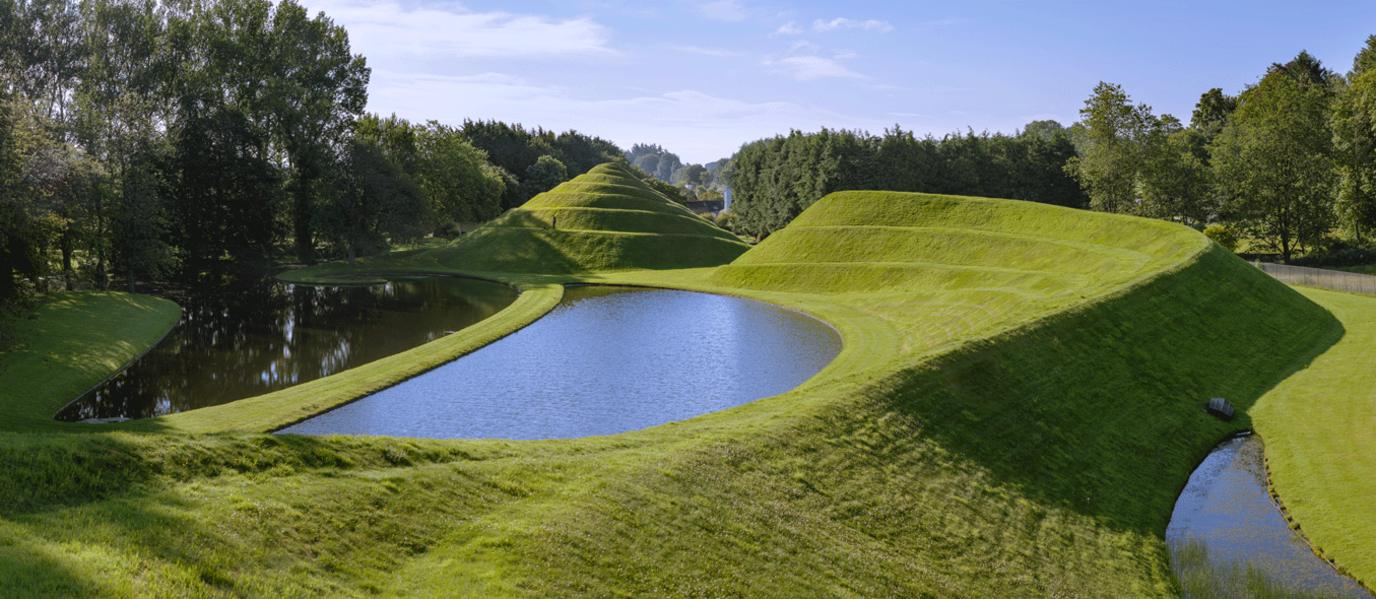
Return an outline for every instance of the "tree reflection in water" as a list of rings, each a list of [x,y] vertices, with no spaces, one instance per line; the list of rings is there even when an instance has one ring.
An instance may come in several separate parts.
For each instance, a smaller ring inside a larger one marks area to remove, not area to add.
[[[416,346],[472,324],[509,305],[517,293],[503,284],[459,278],[394,279],[383,285],[322,287],[283,284],[268,280],[204,290],[182,299],[183,317],[166,339],[125,371],[73,402],[57,415],[62,421],[95,418],[142,418],[230,402],[316,379]]]

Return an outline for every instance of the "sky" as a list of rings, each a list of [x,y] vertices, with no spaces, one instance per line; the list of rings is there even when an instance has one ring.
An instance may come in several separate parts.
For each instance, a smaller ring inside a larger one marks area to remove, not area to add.
[[[496,119],[561,131],[572,129],[609,139],[628,150],[633,143],[658,143],[688,162],[707,162],[732,155],[743,143],[797,129],[811,132],[822,127],[880,131],[897,125],[917,133],[1010,132],[1037,118],[1073,123],[1084,100],[1099,80],[1122,84],[1134,100],[1187,120],[1198,95],[1215,86],[1233,94],[1257,80],[1268,65],[1307,50],[1337,72],[1346,72],[1368,35],[1376,34],[1376,0],[1322,1],[1028,1],[998,0],[881,2],[862,0],[831,2],[752,0],[531,0],[523,2],[416,0],[300,0],[310,11],[322,11],[347,28],[354,51],[365,55],[372,70],[368,110],[418,121],[434,120],[459,126],[465,119]]]

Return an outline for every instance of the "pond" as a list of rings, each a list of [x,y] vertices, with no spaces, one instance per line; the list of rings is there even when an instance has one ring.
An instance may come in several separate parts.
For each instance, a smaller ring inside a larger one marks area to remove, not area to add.
[[[611,434],[689,418],[791,390],[828,364],[840,350],[840,337],[827,325],[808,316],[751,300],[685,291],[598,287],[571,287],[558,307],[526,328],[433,371],[280,431],[301,434],[362,434],[441,438],[545,439]]]
[[[124,371],[65,407],[56,417],[63,420],[143,418],[215,405],[266,393],[322,377],[415,347],[484,319],[510,304],[517,296],[515,289],[501,283],[453,277],[397,278],[376,286],[313,286],[285,284],[269,280],[207,291],[180,300],[183,315],[165,339]]]
[[[1267,491],[1261,439],[1249,434],[1223,442],[1209,454],[1191,476],[1174,509],[1166,534],[1173,566],[1188,597],[1297,596],[1370,598],[1370,594],[1312,552],[1303,538],[1291,529]]]

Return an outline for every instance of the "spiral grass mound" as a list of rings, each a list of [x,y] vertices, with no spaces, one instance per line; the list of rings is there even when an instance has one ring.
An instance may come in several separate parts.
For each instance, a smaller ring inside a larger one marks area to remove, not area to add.
[[[435,250],[433,258],[445,266],[472,271],[558,274],[643,268],[658,269],[714,266],[730,262],[749,247],[729,232],[703,219],[648,186],[624,166],[607,162],[534,198],[444,249]]]

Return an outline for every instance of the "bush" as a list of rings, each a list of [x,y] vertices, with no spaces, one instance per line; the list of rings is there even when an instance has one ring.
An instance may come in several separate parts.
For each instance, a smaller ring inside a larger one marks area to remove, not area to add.
[[[1220,223],[1206,225],[1203,234],[1219,245],[1232,252],[1236,251],[1239,242],[1237,234],[1229,227]]]
[[[735,228],[737,224],[737,219],[735,214],[730,211],[720,211],[715,218],[715,224],[720,227],[729,231],[736,232]]]

